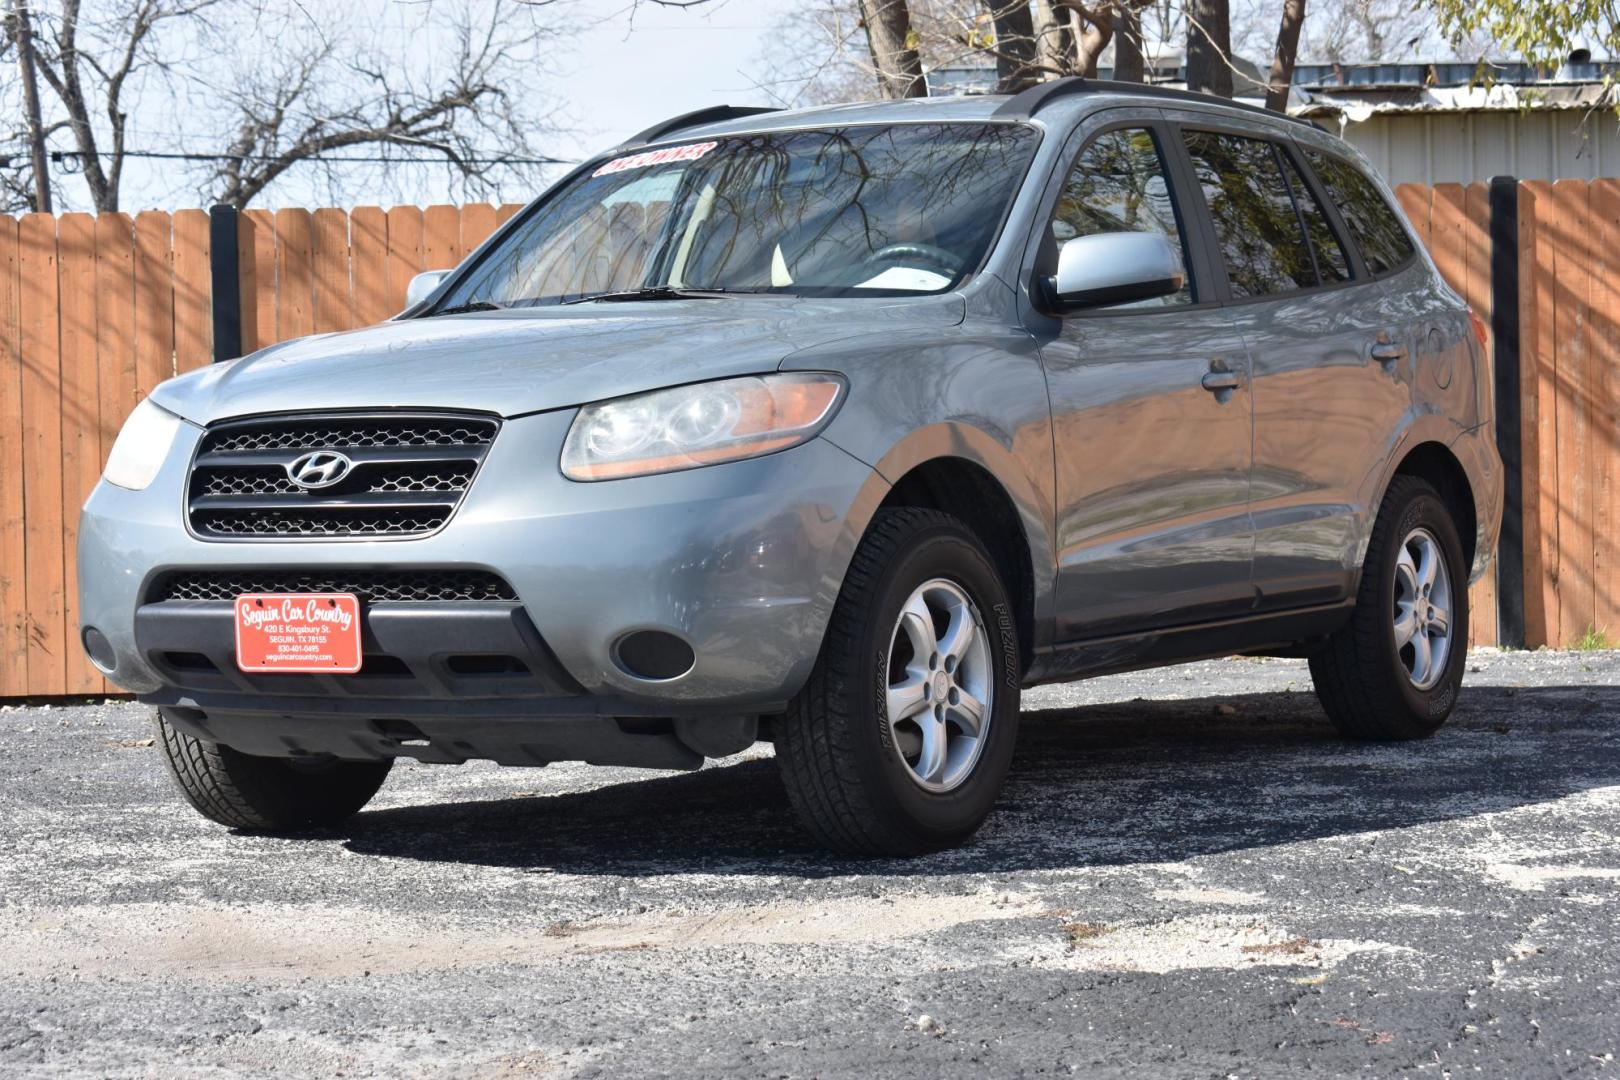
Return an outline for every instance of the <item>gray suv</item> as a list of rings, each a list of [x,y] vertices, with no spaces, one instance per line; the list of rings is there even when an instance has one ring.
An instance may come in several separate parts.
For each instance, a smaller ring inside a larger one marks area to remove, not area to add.
[[[185,796],[207,817],[234,828],[280,830],[333,824],[366,804],[397,758],[689,768],[770,740],[792,803],[815,838],[842,851],[905,855],[963,841],[988,815],[1010,768],[1022,686],[1229,654],[1307,656],[1326,715],[1350,738],[1394,740],[1429,736],[1453,710],[1465,666],[1469,584],[1488,565],[1503,500],[1481,327],[1414,240],[1386,189],[1352,148],[1305,123],[1195,95],[1071,78],[1019,94],[781,111],[717,109],[667,122],[581,166],[450,271],[421,276],[402,315],[370,329],[291,341],[163,383],[129,420],[84,511],[79,555],[83,644],[101,671],[158,708],[162,748]]]

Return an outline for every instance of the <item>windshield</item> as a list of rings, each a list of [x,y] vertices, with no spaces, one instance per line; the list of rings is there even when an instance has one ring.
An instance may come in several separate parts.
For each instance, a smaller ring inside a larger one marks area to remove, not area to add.
[[[1023,125],[954,123],[851,127],[735,136],[621,155],[576,178],[529,217],[442,299],[439,311],[481,304],[520,306],[589,298],[598,294],[657,290],[650,298],[687,291],[819,295],[890,295],[951,289],[979,266],[1025,171],[1037,134]]]

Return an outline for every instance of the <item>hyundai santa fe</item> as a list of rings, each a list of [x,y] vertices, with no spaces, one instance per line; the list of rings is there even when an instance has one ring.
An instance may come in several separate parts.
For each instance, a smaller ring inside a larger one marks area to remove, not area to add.
[[[1454,708],[1465,667],[1469,585],[1488,565],[1503,501],[1481,327],[1416,242],[1387,189],[1353,148],[1304,122],[1199,96],[1073,78],[1016,94],[777,111],[720,107],[666,122],[578,167],[451,270],[420,275],[400,316],[376,327],[285,342],[163,383],[130,417],[84,510],[79,556],[83,645],[100,670],[156,708],[161,744],[180,790],[207,818],[243,830],[332,825],[366,804],[397,759],[689,769],[769,740],[792,804],[815,839],[842,851],[908,855],[961,842],[992,809],[1013,756],[1023,686],[1231,654],[1306,656],[1326,716],[1350,739],[1404,740],[1430,735]]]

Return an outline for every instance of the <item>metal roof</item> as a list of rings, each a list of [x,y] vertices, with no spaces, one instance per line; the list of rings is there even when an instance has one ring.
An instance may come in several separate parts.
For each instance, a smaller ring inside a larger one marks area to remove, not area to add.
[[[1538,83],[1528,85],[1500,83],[1489,86],[1401,86],[1349,85],[1311,88],[1309,100],[1290,109],[1292,115],[1310,118],[1341,117],[1357,123],[1374,115],[1422,113],[1459,113],[1579,110],[1604,109],[1620,103],[1620,86],[1605,86],[1602,82]]]

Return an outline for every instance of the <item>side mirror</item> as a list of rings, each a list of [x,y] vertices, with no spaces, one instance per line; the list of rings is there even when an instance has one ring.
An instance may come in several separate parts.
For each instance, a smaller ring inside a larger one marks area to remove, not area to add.
[[[1151,232],[1115,232],[1079,236],[1069,240],[1060,249],[1057,273],[1050,281],[1050,297],[1053,307],[1061,312],[1091,307],[1132,302],[1174,294],[1181,289],[1185,279],[1180,250],[1163,234]]]
[[[413,307],[428,297],[451,272],[450,270],[432,270],[416,274],[409,282],[406,295],[406,309]]]

